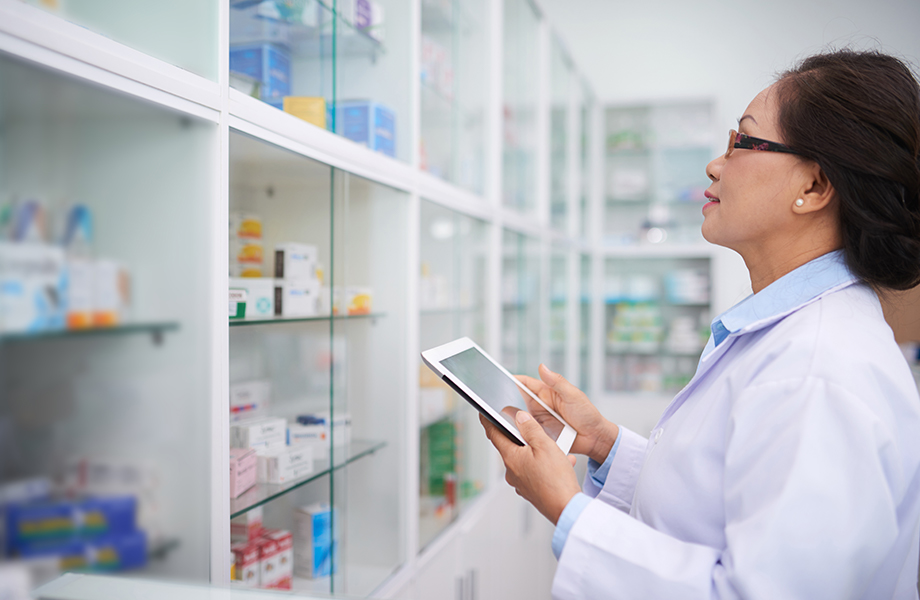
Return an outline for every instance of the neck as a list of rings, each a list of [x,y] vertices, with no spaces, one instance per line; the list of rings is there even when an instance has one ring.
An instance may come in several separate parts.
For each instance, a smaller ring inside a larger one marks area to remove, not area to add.
[[[828,232],[824,235],[813,229],[791,239],[769,240],[745,251],[739,251],[750,273],[753,292],[757,293],[785,275],[816,258],[842,247],[842,244],[836,232]]]

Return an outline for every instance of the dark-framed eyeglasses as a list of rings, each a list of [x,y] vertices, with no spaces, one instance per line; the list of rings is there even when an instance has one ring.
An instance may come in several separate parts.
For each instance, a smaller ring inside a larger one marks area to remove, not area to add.
[[[727,149],[724,158],[730,157],[734,149],[747,149],[761,151],[766,151],[787,153],[799,155],[800,153],[796,151],[784,144],[755,137],[740,133],[733,129],[730,129]]]

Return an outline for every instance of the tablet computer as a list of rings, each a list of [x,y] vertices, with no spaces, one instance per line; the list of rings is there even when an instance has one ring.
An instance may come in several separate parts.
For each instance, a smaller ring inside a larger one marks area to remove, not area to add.
[[[576,435],[575,430],[541,400],[469,338],[464,337],[421,353],[423,361],[453,389],[471,404],[510,439],[519,445],[526,445],[512,417],[502,412],[503,408],[510,406],[522,410],[529,410],[564,453],[568,453]]]

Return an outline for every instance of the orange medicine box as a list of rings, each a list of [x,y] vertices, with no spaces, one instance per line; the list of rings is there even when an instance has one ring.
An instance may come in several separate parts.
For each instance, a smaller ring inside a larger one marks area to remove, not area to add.
[[[325,98],[321,97],[309,97],[287,96],[283,99],[283,111],[321,128],[326,129],[327,125],[326,120],[327,111]]]

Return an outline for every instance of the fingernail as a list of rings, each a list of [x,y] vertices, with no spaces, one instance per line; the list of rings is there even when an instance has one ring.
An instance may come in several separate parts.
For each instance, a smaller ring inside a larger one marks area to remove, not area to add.
[[[521,424],[524,423],[532,418],[528,412],[524,411],[518,411],[515,418],[517,423]]]
[[[545,364],[541,364],[540,366],[545,372],[547,374],[555,377],[557,374],[548,368]]]

